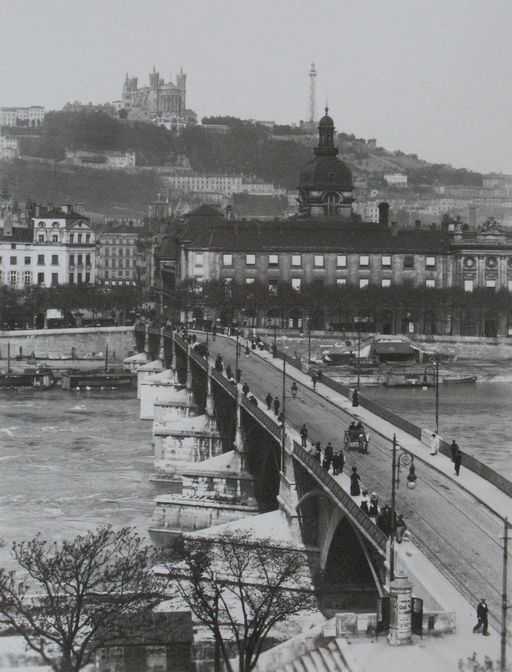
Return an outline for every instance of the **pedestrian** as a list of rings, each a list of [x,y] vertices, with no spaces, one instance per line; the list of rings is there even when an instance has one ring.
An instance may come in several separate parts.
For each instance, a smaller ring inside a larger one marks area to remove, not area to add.
[[[363,490],[362,495],[362,499],[360,503],[360,507],[362,511],[368,515],[370,515],[369,508],[368,492],[367,490]]]
[[[315,446],[313,447],[315,448],[314,457],[320,464],[321,462],[321,457],[322,459],[320,442],[316,442]]]
[[[298,387],[295,381],[294,381],[291,386],[291,389],[292,397],[295,399],[297,395]]]
[[[455,473],[458,477],[459,475],[462,459],[462,451],[457,447],[455,455],[453,459],[455,471]]]
[[[451,444],[450,447],[451,458],[454,463],[455,461],[455,456],[458,449],[459,448],[457,443],[456,443],[455,439],[453,439]]]
[[[430,454],[435,456],[438,452],[439,448],[439,438],[437,434],[436,433],[432,433],[431,444],[431,450]]]
[[[258,406],[258,403],[256,397],[253,395],[252,394],[249,398],[250,403],[255,406]]]
[[[241,382],[242,372],[240,368],[237,368],[236,373],[236,382],[239,383]]]
[[[342,448],[340,448],[338,452],[338,473],[343,473],[344,466],[345,462],[345,457],[344,452]]]
[[[334,450],[332,445],[329,441],[325,448],[324,453],[324,465],[327,471],[329,471],[333,458]]]
[[[277,420],[280,425],[283,425],[285,420],[285,418],[284,413],[281,412],[278,416]]]
[[[480,629],[482,629],[482,634],[488,637],[488,609],[485,598],[482,598],[476,609],[478,622],[473,629],[473,633],[480,632]]]
[[[270,392],[266,395],[265,399],[267,407],[267,410],[270,411],[272,406],[273,398],[272,394]]]
[[[242,391],[245,397],[246,396],[247,396],[249,392],[250,388],[247,382],[244,382],[243,386],[242,387]]]
[[[360,495],[360,483],[359,485],[360,477],[357,471],[357,467],[353,465],[352,469],[352,473],[350,477],[350,493],[352,496],[356,496]]]
[[[400,514],[397,519],[395,526],[395,538],[398,543],[402,543],[404,534],[407,528],[407,526],[403,518],[403,514]]]
[[[372,493],[370,497],[369,515],[374,518],[377,519],[379,512],[378,497],[376,493]]]
[[[316,389],[316,385],[318,380],[318,376],[316,372],[313,372],[311,379],[313,387],[313,389]]]
[[[339,456],[337,450],[333,455],[332,461],[333,471],[333,475],[335,476],[339,474]]]
[[[276,396],[274,399],[273,403],[274,413],[277,417],[279,414],[280,402],[278,397]]]
[[[300,430],[301,442],[302,447],[306,447],[307,443],[308,431],[306,424],[303,424]]]
[[[229,379],[233,378],[233,372],[229,364],[226,367],[226,377]]]
[[[352,406],[354,407],[358,407],[359,405],[359,394],[357,390],[354,390],[353,394],[352,395]]]
[[[331,464],[331,460],[325,455],[325,450],[324,453],[324,457],[322,462],[322,466],[328,473]]]

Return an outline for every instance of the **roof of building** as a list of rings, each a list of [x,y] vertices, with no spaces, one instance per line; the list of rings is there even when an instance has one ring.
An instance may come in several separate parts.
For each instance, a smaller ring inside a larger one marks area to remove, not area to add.
[[[328,156],[319,156],[307,163],[302,169],[300,175],[300,183],[299,188],[314,188],[322,191],[329,190],[335,191],[340,190],[350,190],[353,188],[351,171],[347,164],[340,160],[334,155]]]
[[[11,243],[23,242],[24,243],[33,241],[33,233],[32,229],[24,227],[13,227],[12,231],[12,235],[5,236],[4,232],[4,228],[0,228],[0,240],[4,242],[13,242]]]
[[[374,344],[374,349],[376,354],[381,355],[392,354],[415,355],[415,351],[413,347],[409,344],[405,342],[401,341],[376,341]]]
[[[251,251],[264,250],[270,252],[287,251],[322,252],[353,252],[384,253],[388,252],[417,253],[441,253],[449,251],[449,236],[440,230],[423,231],[407,230],[392,231],[388,226],[371,222],[362,222],[358,220],[324,221],[305,219],[260,221],[226,221],[221,225],[213,225],[196,230],[189,247],[222,251]]]
[[[78,219],[89,222],[89,218],[75,211],[71,210],[68,212],[63,211],[61,208],[53,208],[44,212],[39,216],[33,218],[36,219],[55,219],[78,220]]]

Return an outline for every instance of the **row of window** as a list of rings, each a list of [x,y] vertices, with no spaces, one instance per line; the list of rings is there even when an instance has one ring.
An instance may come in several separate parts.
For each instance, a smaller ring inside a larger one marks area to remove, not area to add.
[[[132,256],[132,252],[131,248],[113,248],[110,253],[110,248],[106,247],[104,249],[104,255],[108,257],[109,256],[118,256],[122,257],[124,256],[128,257]],[[133,250],[133,256],[135,256],[135,250]]]
[[[91,243],[91,234],[85,234],[85,242],[83,239],[83,233],[76,234],[76,242],[75,239],[75,234],[71,233],[69,235],[69,243],[75,243],[75,242],[79,244],[83,242],[87,243]],[[56,243],[60,242],[60,237],[59,233],[52,233],[51,238],[51,242]],[[37,242],[46,242],[47,238],[44,233],[38,233],[37,238]]]
[[[31,271],[27,271],[19,272],[15,270],[11,270],[5,275],[9,285],[16,287],[21,281],[25,286],[29,286],[33,284],[33,275]],[[41,286],[45,286],[45,273],[39,272],[37,275],[37,284]],[[59,282],[59,277],[58,273],[51,273],[51,286],[56,286]],[[0,270],[0,284],[3,284],[4,278],[3,271]]]
[[[46,265],[45,255],[40,253],[37,257],[37,265]],[[18,256],[9,256],[9,265],[14,266],[18,264]],[[59,265],[59,255],[51,255],[51,265]],[[31,265],[32,261],[32,256],[24,256],[24,265]],[[2,257],[0,257],[0,264],[2,264]]]
[[[86,272],[85,275],[80,272],[76,272],[76,284],[89,283],[90,283],[91,279],[91,275],[90,272]],[[75,284],[75,273],[70,271],[69,276],[69,284]]]
[[[79,264],[83,264],[84,262],[84,255],[85,257],[85,264],[89,266],[90,264],[91,266],[91,254],[77,254],[76,257],[76,263]],[[76,265],[75,264],[75,256],[74,254],[70,254],[69,261],[70,266]]]
[[[406,270],[414,270],[415,266],[415,255],[412,254],[403,256],[403,268]],[[303,255],[299,254],[291,254],[291,268],[302,268],[303,264]],[[318,254],[313,256],[313,262],[314,268],[321,269],[325,268],[325,255]],[[370,268],[370,255],[359,255],[358,260],[358,264],[359,268]],[[437,260],[435,256],[425,256],[425,267],[428,269],[435,269],[437,264]],[[268,254],[268,267],[279,267],[279,254]],[[347,268],[347,255],[336,255],[336,268]],[[392,255],[381,255],[381,264],[382,268],[392,268]],[[223,267],[233,267],[233,254],[226,253],[222,255]],[[245,265],[249,267],[256,265],[257,258],[256,254],[245,254]],[[203,267],[203,254],[195,254],[195,266]]]
[[[292,278],[290,281],[292,288],[296,290],[300,290],[303,284],[302,278]],[[370,286],[370,280],[367,278],[360,278],[358,284],[360,288],[365,288]],[[425,288],[436,288],[436,281],[433,279],[425,279]],[[380,286],[384,288],[388,288],[392,286],[392,279],[382,279]],[[347,287],[347,278],[340,278],[335,281],[338,287]],[[268,286],[270,291],[277,291],[278,281],[269,281]],[[255,283],[255,278],[245,278],[245,285],[250,285]],[[232,278],[223,278],[227,283],[232,282]]]
[[[129,268],[131,266],[136,267],[136,260],[124,259],[124,261],[122,258],[117,260],[112,258],[111,260],[107,259],[104,260],[104,267],[107,268],[110,266],[115,269],[118,263],[120,269],[124,267]]]
[[[122,277],[130,278],[134,277],[134,274],[130,271],[125,271],[121,270],[117,271],[113,271],[109,272],[109,270],[105,270],[104,273],[104,278],[107,280],[111,278]]]

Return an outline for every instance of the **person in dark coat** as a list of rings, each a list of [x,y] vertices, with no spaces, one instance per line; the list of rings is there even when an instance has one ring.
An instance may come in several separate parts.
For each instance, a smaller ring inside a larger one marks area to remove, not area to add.
[[[354,407],[358,407],[359,405],[359,394],[357,390],[354,390],[352,397],[352,406]]]
[[[482,634],[488,636],[488,609],[485,598],[482,598],[476,609],[478,622],[473,629],[473,633],[479,632],[482,628]]]
[[[300,430],[301,441],[302,447],[306,447],[307,443],[308,431],[306,424],[303,424]]]
[[[372,493],[371,497],[370,498],[369,515],[374,518],[377,519],[379,512],[378,498],[376,494],[377,493]]]
[[[273,398],[272,394],[270,392],[266,395],[265,402],[266,400],[267,410],[269,410],[270,411],[272,406]]]
[[[325,448],[324,453],[324,467],[325,467],[328,472],[333,459],[334,450],[332,445],[329,441]]]
[[[226,377],[229,379],[233,378],[233,373],[231,368],[229,364],[226,367]]]
[[[350,478],[350,493],[352,496],[356,496],[360,495],[360,483],[359,485],[360,477],[357,471],[357,467],[352,467],[352,472]]]
[[[455,457],[456,453],[459,448],[458,444],[456,442],[454,438],[450,446],[450,452],[452,461],[455,462]]]
[[[318,441],[315,445],[314,459],[315,458],[320,464],[321,462],[322,456],[321,451],[321,447],[319,442]]]
[[[240,368],[237,368],[236,373],[236,382],[239,383],[241,382],[242,372]]]
[[[343,473],[345,461],[345,457],[344,452],[342,448],[340,448],[338,452],[338,473]]]
[[[369,509],[369,505],[368,494],[367,490],[363,490],[362,495],[362,499],[360,505],[361,510],[368,515],[370,515]]]
[[[316,372],[314,372],[311,377],[312,385],[313,385],[313,389],[316,389],[316,385],[318,380],[318,376]]]
[[[250,388],[247,382],[244,382],[243,386],[242,387],[242,391],[245,397],[246,396],[247,396],[249,392]]]
[[[462,460],[462,451],[457,447],[455,454],[453,458],[454,466],[456,475],[459,476],[460,469]]]
[[[273,403],[274,413],[277,417],[279,414],[280,402],[278,397],[276,396],[274,399]]]
[[[298,387],[295,381],[294,381],[291,386],[291,389],[292,397],[295,399],[297,395]]]
[[[403,514],[400,514],[397,519],[395,526],[395,536],[397,543],[402,543],[403,537],[406,530],[407,526],[403,518]]]

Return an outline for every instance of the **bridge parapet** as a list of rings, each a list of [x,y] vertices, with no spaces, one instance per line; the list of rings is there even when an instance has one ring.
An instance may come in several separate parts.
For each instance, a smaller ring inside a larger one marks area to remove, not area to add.
[[[370,542],[383,554],[386,552],[387,540],[386,536],[375,524],[367,514],[362,511],[359,507],[327,471],[320,465],[316,459],[305,450],[298,443],[294,442],[293,447],[293,453],[295,457],[323,487],[323,488],[344,510],[349,516],[351,521]]]

